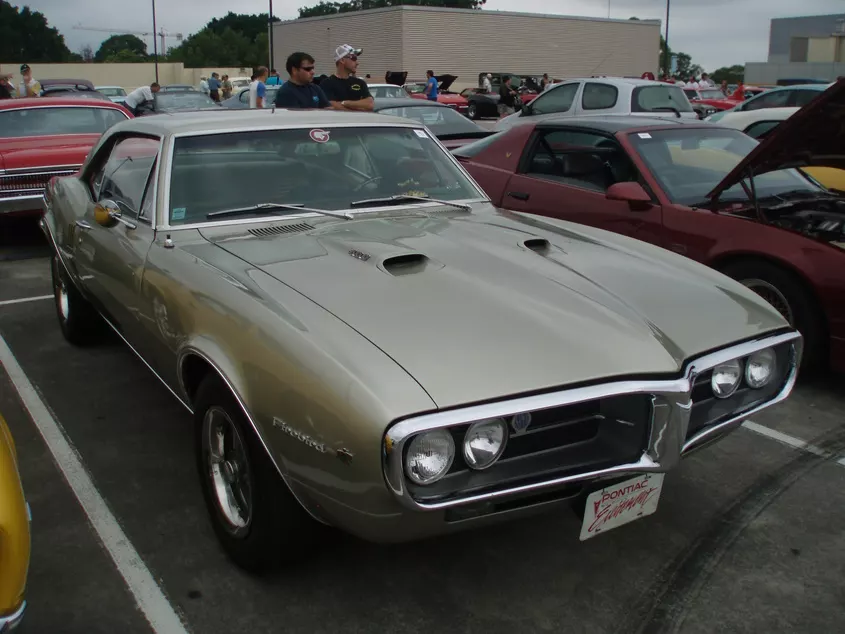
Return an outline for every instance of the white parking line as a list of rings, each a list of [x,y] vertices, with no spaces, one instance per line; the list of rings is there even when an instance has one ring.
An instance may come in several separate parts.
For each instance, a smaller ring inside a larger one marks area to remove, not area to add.
[[[145,617],[156,634],[187,634],[185,627],[132,544],[129,540],[91,479],[82,462],[81,458],[72,446],[60,424],[56,421],[17,361],[4,339],[0,335],[0,362],[5,368],[20,397],[64,476],[82,507],[99,538],[107,550]]]
[[[796,449],[803,450],[818,456],[826,458],[830,457],[832,453],[816,446],[812,445],[805,441],[759,424],[749,420],[744,422],[742,426],[747,429],[756,433],[777,441]],[[840,466],[845,466],[845,457],[837,461]]]
[[[43,300],[52,299],[54,295],[43,295],[41,296],[37,296],[22,298],[7,300],[0,300],[0,306]]]

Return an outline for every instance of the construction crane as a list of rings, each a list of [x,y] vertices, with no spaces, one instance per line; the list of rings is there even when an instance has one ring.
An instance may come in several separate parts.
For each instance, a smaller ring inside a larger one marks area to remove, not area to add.
[[[78,30],[106,32],[118,35],[129,34],[143,36],[158,35],[161,39],[161,50],[162,54],[166,54],[166,37],[174,37],[179,41],[183,40],[183,33],[173,33],[166,31],[162,26],[155,35],[152,31],[136,31],[130,30],[95,27],[88,27],[81,25],[76,25],[71,28]]]

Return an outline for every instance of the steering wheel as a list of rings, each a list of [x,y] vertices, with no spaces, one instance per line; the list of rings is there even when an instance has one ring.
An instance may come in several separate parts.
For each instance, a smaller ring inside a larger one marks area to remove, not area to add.
[[[365,186],[371,183],[383,180],[383,176],[378,175],[369,178],[364,181],[360,183],[352,189],[353,192],[357,192],[361,190]]]

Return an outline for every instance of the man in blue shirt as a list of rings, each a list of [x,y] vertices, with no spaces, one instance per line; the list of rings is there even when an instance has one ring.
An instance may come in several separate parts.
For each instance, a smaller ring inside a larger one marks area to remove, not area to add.
[[[429,101],[437,101],[438,95],[438,83],[436,79],[432,70],[428,70],[426,74],[427,76],[426,89],[425,87],[424,93]]]
[[[220,94],[221,82],[219,78],[219,74],[214,71],[208,81],[209,91],[210,97],[215,101],[220,101]]]
[[[279,75],[276,69],[274,68],[270,70],[270,74],[265,83],[267,85],[279,85],[282,83]]]
[[[320,108],[330,108],[331,104],[322,89],[313,83],[315,64],[314,58],[305,52],[295,52],[288,57],[286,63],[286,69],[291,77],[277,91],[274,103],[277,108],[297,108],[301,109]]]

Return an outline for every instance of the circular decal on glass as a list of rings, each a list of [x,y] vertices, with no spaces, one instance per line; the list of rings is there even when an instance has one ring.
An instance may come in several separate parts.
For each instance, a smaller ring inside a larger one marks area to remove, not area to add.
[[[310,138],[314,141],[318,143],[327,143],[330,139],[330,135],[329,131],[324,130],[320,129],[312,129],[310,132]]]

